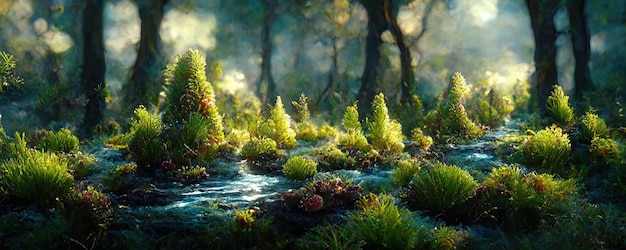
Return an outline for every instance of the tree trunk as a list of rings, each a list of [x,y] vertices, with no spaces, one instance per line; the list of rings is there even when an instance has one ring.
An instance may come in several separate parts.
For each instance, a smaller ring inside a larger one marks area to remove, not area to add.
[[[557,37],[553,21],[553,17],[556,10],[559,5],[559,1],[526,0],[529,13],[535,41],[535,50],[534,54],[535,70],[533,79],[535,88],[535,99],[540,109],[540,113],[547,113],[546,103],[551,91],[553,85],[558,83],[556,61],[556,48],[555,41]]]
[[[380,53],[379,49],[382,44],[381,34],[386,30],[387,30],[388,24],[384,16],[383,9],[383,2],[378,0],[361,0],[360,3],[366,8],[368,19],[368,34],[366,40],[366,48],[365,52],[366,56],[366,60],[364,69],[361,80],[361,85],[358,94],[360,119],[364,119],[370,112],[371,108],[371,104],[374,99],[375,95],[381,91],[377,81],[377,72],[380,59]]]
[[[589,67],[590,53],[590,36],[589,29],[587,25],[587,17],[584,11],[585,4],[585,0],[569,0],[566,5],[568,13],[571,31],[571,35],[575,61],[575,70],[574,75],[575,87],[575,99],[577,103],[582,103],[584,94],[592,88],[593,83],[591,79]]]
[[[411,92],[414,88],[414,76],[413,69],[411,65],[412,60],[409,48],[406,46],[404,36],[397,22],[397,19],[399,4],[394,4],[392,0],[385,0],[384,3],[385,4],[384,8],[386,21],[389,23],[389,27],[396,41],[396,43],[400,52],[401,70],[401,79],[400,83],[401,89],[401,104],[411,107],[413,104],[413,100],[411,96]]]
[[[164,15],[164,7],[170,0],[160,0],[156,1],[144,0],[136,0],[141,21],[141,26],[139,46],[136,59],[132,69],[131,77],[129,82],[125,88],[125,99],[126,107],[131,111],[139,105],[156,104],[161,85],[161,71],[163,68],[163,62],[161,56],[161,40],[159,32],[161,22]]]
[[[266,110],[269,104],[274,104],[276,100],[277,94],[276,86],[272,74],[272,68],[271,64],[272,52],[271,31],[272,23],[276,17],[275,9],[277,4],[274,0],[264,0],[263,3],[265,9],[265,13],[263,21],[261,58],[261,75],[256,87],[256,93],[260,100],[262,105],[262,109]]]
[[[104,54],[105,50],[103,36],[103,2],[99,0],[86,0],[86,6],[83,15],[83,37],[84,41],[83,52],[83,67],[81,79],[86,95],[87,102],[85,108],[85,113],[81,129],[81,135],[89,136],[93,130],[93,128],[103,120],[106,105],[103,93],[100,89],[105,88],[104,84],[105,68],[105,58]]]

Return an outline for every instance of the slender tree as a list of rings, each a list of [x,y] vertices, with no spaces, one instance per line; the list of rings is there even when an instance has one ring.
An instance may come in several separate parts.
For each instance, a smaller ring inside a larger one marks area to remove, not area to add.
[[[587,24],[587,16],[584,11],[586,0],[568,0],[566,4],[569,18],[572,42],[575,60],[575,69],[574,73],[575,89],[575,99],[578,103],[582,103],[584,93],[592,88],[593,83],[590,74],[589,66],[590,54],[590,37],[589,28]],[[583,110],[580,107],[578,110]]]
[[[380,62],[380,47],[383,43],[381,36],[384,31],[390,30],[395,39],[400,52],[401,66],[402,71],[400,84],[402,93],[401,101],[404,103],[412,103],[411,92],[414,87],[413,72],[410,52],[404,41],[404,36],[397,22],[397,17],[400,5],[400,1],[386,0],[358,0],[366,10],[368,18],[368,34],[366,40],[366,59],[364,71],[361,80],[361,85],[358,95],[358,99],[363,103],[360,114],[362,118],[370,112],[372,102],[375,95],[381,92],[381,87],[378,82],[378,66]]]
[[[164,14],[164,7],[170,0],[135,0],[138,7],[141,24],[141,29],[139,45],[135,62],[132,68],[131,77],[129,82],[125,87],[125,103],[131,112],[135,107],[141,104],[147,105],[156,103],[161,85],[161,75],[160,73],[164,66],[162,56],[161,40],[159,30]]]
[[[86,3],[83,15],[83,38],[84,42],[83,49],[83,67],[81,79],[86,97],[85,113],[81,129],[81,134],[88,136],[96,125],[102,121],[106,107],[104,92],[102,91],[105,87],[105,58],[104,54],[105,50],[103,36],[103,1],[99,0],[85,0]]]
[[[273,22],[276,18],[276,14],[275,10],[278,4],[276,0],[262,0],[264,15],[263,14],[261,38],[262,39],[261,56],[261,74],[256,86],[256,94],[259,98],[262,104],[263,109],[267,110],[268,104],[275,103],[277,93],[276,86],[272,74],[272,66],[271,61],[273,48],[271,38],[271,30]]]
[[[558,1],[526,0],[535,42],[535,50],[534,55],[535,71],[532,78],[534,82],[535,91],[534,96],[541,113],[547,113],[546,104],[549,95],[550,95],[553,85],[557,84],[556,47],[555,43],[557,36],[553,20],[554,14],[561,3]]]

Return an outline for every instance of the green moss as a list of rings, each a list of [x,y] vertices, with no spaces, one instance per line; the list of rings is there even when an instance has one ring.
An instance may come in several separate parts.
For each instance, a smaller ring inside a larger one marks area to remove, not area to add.
[[[359,238],[363,240],[365,244],[364,249],[412,249],[422,244],[428,231],[423,227],[415,227],[416,215],[411,215],[408,210],[401,208],[394,204],[394,200],[392,196],[388,195],[381,195],[379,196],[365,196],[361,202],[362,206],[362,211],[350,213],[349,218],[349,222],[357,233]]]
[[[258,160],[264,158],[269,158],[273,159],[277,157],[279,153],[276,142],[270,138],[260,139],[252,139],[244,144],[241,150],[240,155],[243,159],[252,160]]]
[[[497,224],[504,223],[504,229],[507,231],[512,231],[536,229],[539,224],[542,220],[548,220],[555,218],[564,214],[571,209],[571,200],[573,195],[575,195],[578,189],[573,179],[563,180],[565,181],[555,179],[553,175],[547,174],[523,173],[519,167],[515,166],[502,166],[495,169],[486,177],[481,186],[481,191],[477,196],[483,198],[484,206],[488,211],[481,211],[495,217]],[[483,217],[486,219],[490,217]]]
[[[495,90],[491,90],[488,95],[484,98],[480,97],[476,99],[477,113],[479,121],[484,124],[492,128],[496,128],[504,124],[504,118],[513,112],[515,108],[513,101],[508,97],[503,97],[498,95]]]
[[[136,118],[132,119],[130,131],[131,137],[128,143],[128,148],[131,154],[131,158],[137,163],[140,169],[154,171],[156,168],[167,155],[165,148],[165,142],[161,136],[164,126],[157,116],[148,112],[145,107],[141,106],[135,110]]]
[[[37,139],[36,148],[41,149],[45,151],[57,153],[69,153],[78,150],[79,146],[79,140],[77,136],[73,135],[71,131],[67,128],[63,128],[57,132],[45,132],[43,137],[38,140]]]
[[[270,108],[270,114],[266,121],[262,124],[258,132],[262,136],[273,139],[276,143],[278,148],[285,149],[292,148],[296,146],[296,135],[295,131],[290,127],[291,120],[289,116],[285,110],[280,96],[277,96],[275,105]]]
[[[384,99],[384,95],[380,92],[375,98],[372,103],[372,115],[366,123],[368,126],[366,136],[370,144],[374,149],[385,152],[396,153],[400,153],[404,148],[401,124],[389,117],[388,110]]]
[[[283,167],[283,171],[286,176],[290,179],[301,180],[314,176],[317,172],[317,164],[315,161],[306,158],[302,156],[294,156],[296,157],[289,158]]]
[[[461,74],[457,72],[452,76],[450,86],[447,97],[439,104],[437,110],[438,114],[438,118],[440,122],[439,127],[439,136],[442,141],[457,141],[459,140],[464,141],[472,141],[478,139],[483,133],[482,129],[472,121],[469,118],[464,106],[464,100],[469,91],[464,78]]]
[[[591,109],[586,112],[581,121],[581,129],[579,135],[579,137],[582,142],[589,143],[596,137],[605,138],[608,134],[608,129],[606,124],[604,120],[597,115],[593,109]]]
[[[0,182],[6,189],[11,190],[19,197],[41,205],[49,204],[67,193],[74,182],[72,175],[68,173],[67,166],[67,162],[53,153],[46,153],[38,151],[30,151],[3,162],[0,166],[0,171],[2,175]]]
[[[398,161],[397,166],[391,173],[391,182],[400,187],[407,186],[414,177],[417,176],[421,169],[421,167],[418,161],[414,159],[404,160]]]
[[[554,85],[553,90],[547,101],[547,109],[558,124],[564,126],[568,126],[574,124],[574,110],[569,104],[569,97],[565,95],[563,90],[559,85]]]
[[[535,167],[553,172],[553,173],[566,174],[565,169],[565,165],[570,158],[571,148],[570,142],[568,134],[563,133],[562,129],[556,126],[550,126],[534,134],[520,145],[519,150],[522,162],[529,167]]]
[[[456,166],[437,162],[428,166],[427,170],[422,170],[409,184],[409,189],[405,198],[410,206],[419,209],[425,209],[429,211],[433,214],[454,215],[458,214],[457,209],[460,209],[464,202],[472,196],[477,187],[477,183],[469,173]]]

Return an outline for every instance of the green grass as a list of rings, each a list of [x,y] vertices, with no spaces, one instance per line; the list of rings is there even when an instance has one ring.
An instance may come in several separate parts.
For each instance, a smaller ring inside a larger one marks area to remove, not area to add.
[[[568,126],[574,123],[574,110],[569,104],[569,97],[565,95],[563,89],[558,85],[554,85],[553,90],[547,101],[547,108],[550,113],[557,123],[561,125]]]

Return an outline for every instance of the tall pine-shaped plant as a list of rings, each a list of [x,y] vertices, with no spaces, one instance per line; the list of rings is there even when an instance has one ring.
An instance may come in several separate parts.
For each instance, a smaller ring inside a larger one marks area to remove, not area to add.
[[[470,120],[464,107],[464,99],[469,92],[465,79],[461,74],[457,72],[451,77],[451,83],[447,98],[442,101],[437,109],[439,116],[440,124],[439,131],[440,139],[448,140],[457,137],[466,140],[475,140],[481,136],[483,132],[480,127]]]
[[[363,151],[369,151],[369,145],[367,140],[363,133],[361,124],[359,120],[359,116],[357,103],[355,103],[351,106],[347,107],[342,120],[342,127],[346,130],[346,134],[341,136],[339,140],[339,144],[347,149],[357,149]]]
[[[387,106],[384,99],[384,95],[380,92],[375,98],[372,103],[372,108],[373,112],[370,120],[367,121],[368,128],[368,132],[366,135],[372,147],[377,150],[398,153],[402,151],[404,147],[403,141],[402,129],[401,125],[396,121],[389,118]]]
[[[259,132],[261,135],[274,140],[277,144],[278,148],[288,149],[296,146],[296,134],[294,130],[290,127],[291,120],[290,116],[286,112],[280,96],[277,96],[276,102],[274,106],[270,107],[270,112],[269,116],[264,124],[262,124]]]

